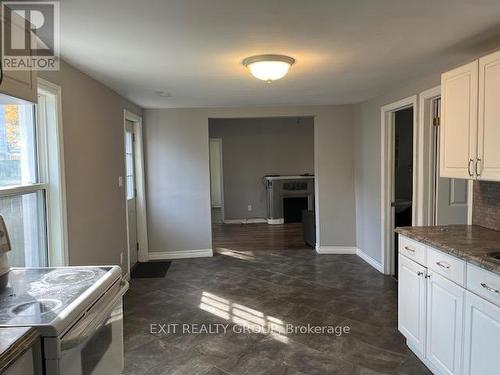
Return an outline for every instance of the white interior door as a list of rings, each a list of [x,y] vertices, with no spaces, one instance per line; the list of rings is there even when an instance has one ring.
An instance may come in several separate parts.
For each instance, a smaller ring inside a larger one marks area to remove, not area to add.
[[[436,203],[436,216],[435,223],[436,225],[459,224],[467,224],[468,204],[467,206],[468,188],[468,181],[459,179],[439,178],[437,186]]]
[[[468,180],[462,179],[446,178],[440,177],[440,159],[441,145],[440,138],[443,127],[434,127],[433,130],[435,133],[435,167],[435,208],[434,225],[461,224],[467,224],[468,214]],[[433,108],[434,113],[433,118],[440,118],[440,99],[436,99]]]
[[[133,267],[138,261],[138,248],[137,225],[136,189],[135,166],[135,148],[134,123],[126,119],[125,134],[125,153],[126,175],[125,181],[126,187],[126,197],[127,219],[129,259],[129,269]]]

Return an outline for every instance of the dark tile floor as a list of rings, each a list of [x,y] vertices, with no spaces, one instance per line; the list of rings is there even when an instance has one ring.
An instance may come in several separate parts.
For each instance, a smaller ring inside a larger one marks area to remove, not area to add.
[[[382,275],[354,255],[316,255],[313,250],[235,251],[224,249],[223,253],[210,258],[174,261],[164,279],[133,279],[125,300],[125,374],[186,374],[190,375],[243,374],[426,374],[430,373],[406,347],[404,339],[398,332],[396,307],[397,285],[391,278]],[[341,335],[286,333],[286,327],[299,327],[308,325],[350,327],[350,333]],[[177,333],[161,333],[160,324],[186,324],[190,331],[195,327],[216,330],[219,324],[230,324],[226,333],[212,334],[181,333],[182,326],[177,327]],[[237,332],[244,327],[252,332],[243,334]],[[258,333],[263,327],[271,327],[266,332]],[[158,332],[150,333],[152,323],[154,328]]]

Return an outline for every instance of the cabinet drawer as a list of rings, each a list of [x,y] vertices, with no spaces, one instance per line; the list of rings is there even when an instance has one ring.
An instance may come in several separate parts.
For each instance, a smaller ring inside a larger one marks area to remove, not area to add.
[[[434,271],[452,281],[464,287],[465,287],[466,283],[466,263],[462,260],[444,253],[432,248],[428,248],[427,253],[427,265],[430,270]]]
[[[482,297],[500,307],[500,275],[495,274],[490,272],[471,264],[467,264],[467,289]]]
[[[426,253],[427,249],[425,245],[413,240],[406,237],[399,235],[399,252],[409,258],[426,267]]]

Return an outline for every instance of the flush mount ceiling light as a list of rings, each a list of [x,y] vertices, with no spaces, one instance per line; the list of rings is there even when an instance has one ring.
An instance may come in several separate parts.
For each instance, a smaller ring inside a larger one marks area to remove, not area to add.
[[[269,82],[280,79],[288,73],[290,66],[294,64],[296,60],[291,57],[282,55],[260,55],[248,57],[243,60],[242,64],[247,67],[255,78]]]

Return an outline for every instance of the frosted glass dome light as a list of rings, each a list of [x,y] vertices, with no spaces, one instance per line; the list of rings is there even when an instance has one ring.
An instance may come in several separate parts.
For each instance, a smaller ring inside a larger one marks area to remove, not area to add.
[[[295,63],[295,59],[288,56],[280,55],[259,55],[257,56],[252,56],[244,59],[242,64],[248,68],[253,76],[258,79],[270,82],[283,78],[288,72],[291,66]]]

